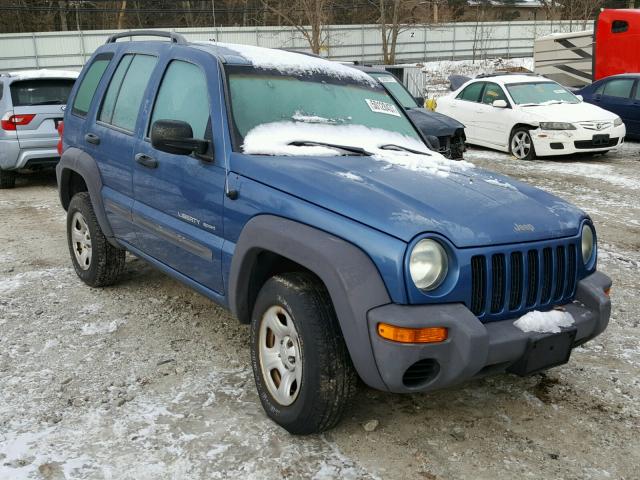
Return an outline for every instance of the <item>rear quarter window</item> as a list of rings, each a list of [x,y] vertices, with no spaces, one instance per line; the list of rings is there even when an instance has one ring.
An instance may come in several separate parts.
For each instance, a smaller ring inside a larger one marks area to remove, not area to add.
[[[99,83],[112,58],[112,54],[102,54],[97,56],[87,70],[81,81],[76,93],[72,109],[72,113],[84,117],[88,112]]]
[[[74,83],[74,79],[33,79],[14,81],[10,86],[13,107],[26,106],[66,104],[70,93]]]

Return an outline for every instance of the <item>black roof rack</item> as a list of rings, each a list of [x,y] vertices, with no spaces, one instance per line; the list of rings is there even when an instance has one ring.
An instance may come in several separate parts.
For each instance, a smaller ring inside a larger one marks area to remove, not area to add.
[[[105,43],[115,43],[118,39],[136,36],[153,36],[158,37],[167,38],[171,39],[172,43],[181,44],[187,44],[188,42],[185,37],[180,34],[174,32],[170,32],[155,30],[133,30],[135,31],[122,32],[114,34],[109,37]]]

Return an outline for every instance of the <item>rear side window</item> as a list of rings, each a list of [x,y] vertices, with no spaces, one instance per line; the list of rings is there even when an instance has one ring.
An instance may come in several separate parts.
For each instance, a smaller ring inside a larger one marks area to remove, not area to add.
[[[604,88],[604,95],[607,96],[627,98],[630,98],[632,89],[634,83],[634,79],[615,79],[607,82]]]
[[[104,98],[100,113],[99,120],[128,131],[134,130],[140,106],[152,72],[157,62],[157,58],[153,56],[137,54],[130,54],[123,57],[112,78]]]
[[[460,99],[475,102],[479,102],[480,98],[480,95],[484,85],[484,82],[477,82],[468,86],[459,94],[457,98]]]
[[[623,33],[627,31],[628,31],[628,22],[623,20],[614,20],[612,23],[612,33]]]
[[[86,116],[89,109],[98,85],[112,57],[112,54],[102,54],[97,56],[87,70],[77,90],[72,108],[72,113],[82,117]]]
[[[179,120],[191,124],[194,138],[205,138],[205,132],[209,121],[210,111],[206,77],[204,73],[198,66],[182,61],[172,61],[167,69],[161,84],[156,100],[151,120],[151,124],[157,120]]]
[[[67,103],[67,100],[74,83],[74,79],[34,79],[28,80],[14,81],[10,86],[12,101],[14,107],[25,106],[50,105],[63,105]]]

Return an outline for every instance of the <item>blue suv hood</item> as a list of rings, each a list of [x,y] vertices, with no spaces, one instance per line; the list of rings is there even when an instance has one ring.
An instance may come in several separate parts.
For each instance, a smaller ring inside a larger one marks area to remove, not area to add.
[[[233,154],[231,164],[234,172],[310,202],[408,242],[421,233],[432,232],[443,235],[460,248],[478,246],[526,242],[576,235],[582,220],[586,215],[574,206],[552,195],[521,182],[477,168],[472,168],[442,176],[377,161],[370,157],[351,156],[317,157],[265,156]]]

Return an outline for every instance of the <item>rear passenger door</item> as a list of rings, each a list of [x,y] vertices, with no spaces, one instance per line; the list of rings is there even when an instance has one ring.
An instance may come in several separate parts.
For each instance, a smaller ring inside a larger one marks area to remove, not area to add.
[[[478,130],[480,121],[476,112],[479,108],[479,103],[485,82],[476,82],[465,87],[452,103],[452,111],[451,116],[465,125],[465,133],[467,140],[482,139]]]
[[[149,99],[149,119],[146,124],[144,134],[135,149],[134,184],[135,203],[133,209],[133,220],[139,227],[137,248],[201,285],[219,293],[223,292],[221,257],[223,238],[223,225],[222,221],[225,175],[223,154],[214,159],[213,142],[205,155],[177,155],[156,150],[151,144],[149,137],[152,124],[157,120],[178,120],[186,122],[191,126],[194,138],[212,140],[221,129],[219,123],[212,120],[212,106],[220,85],[217,63],[206,55],[198,61],[188,58],[173,57],[167,63],[155,96]]]
[[[152,73],[158,61],[158,57],[151,55],[135,53],[125,53],[120,59],[112,75],[95,116],[95,122],[89,122],[83,139],[85,150],[98,162],[103,184],[103,195],[106,212],[116,237],[130,243],[134,243],[136,233],[131,223],[131,211],[133,204],[133,186],[132,181],[134,158],[134,149],[136,142],[135,134],[140,108]]]

